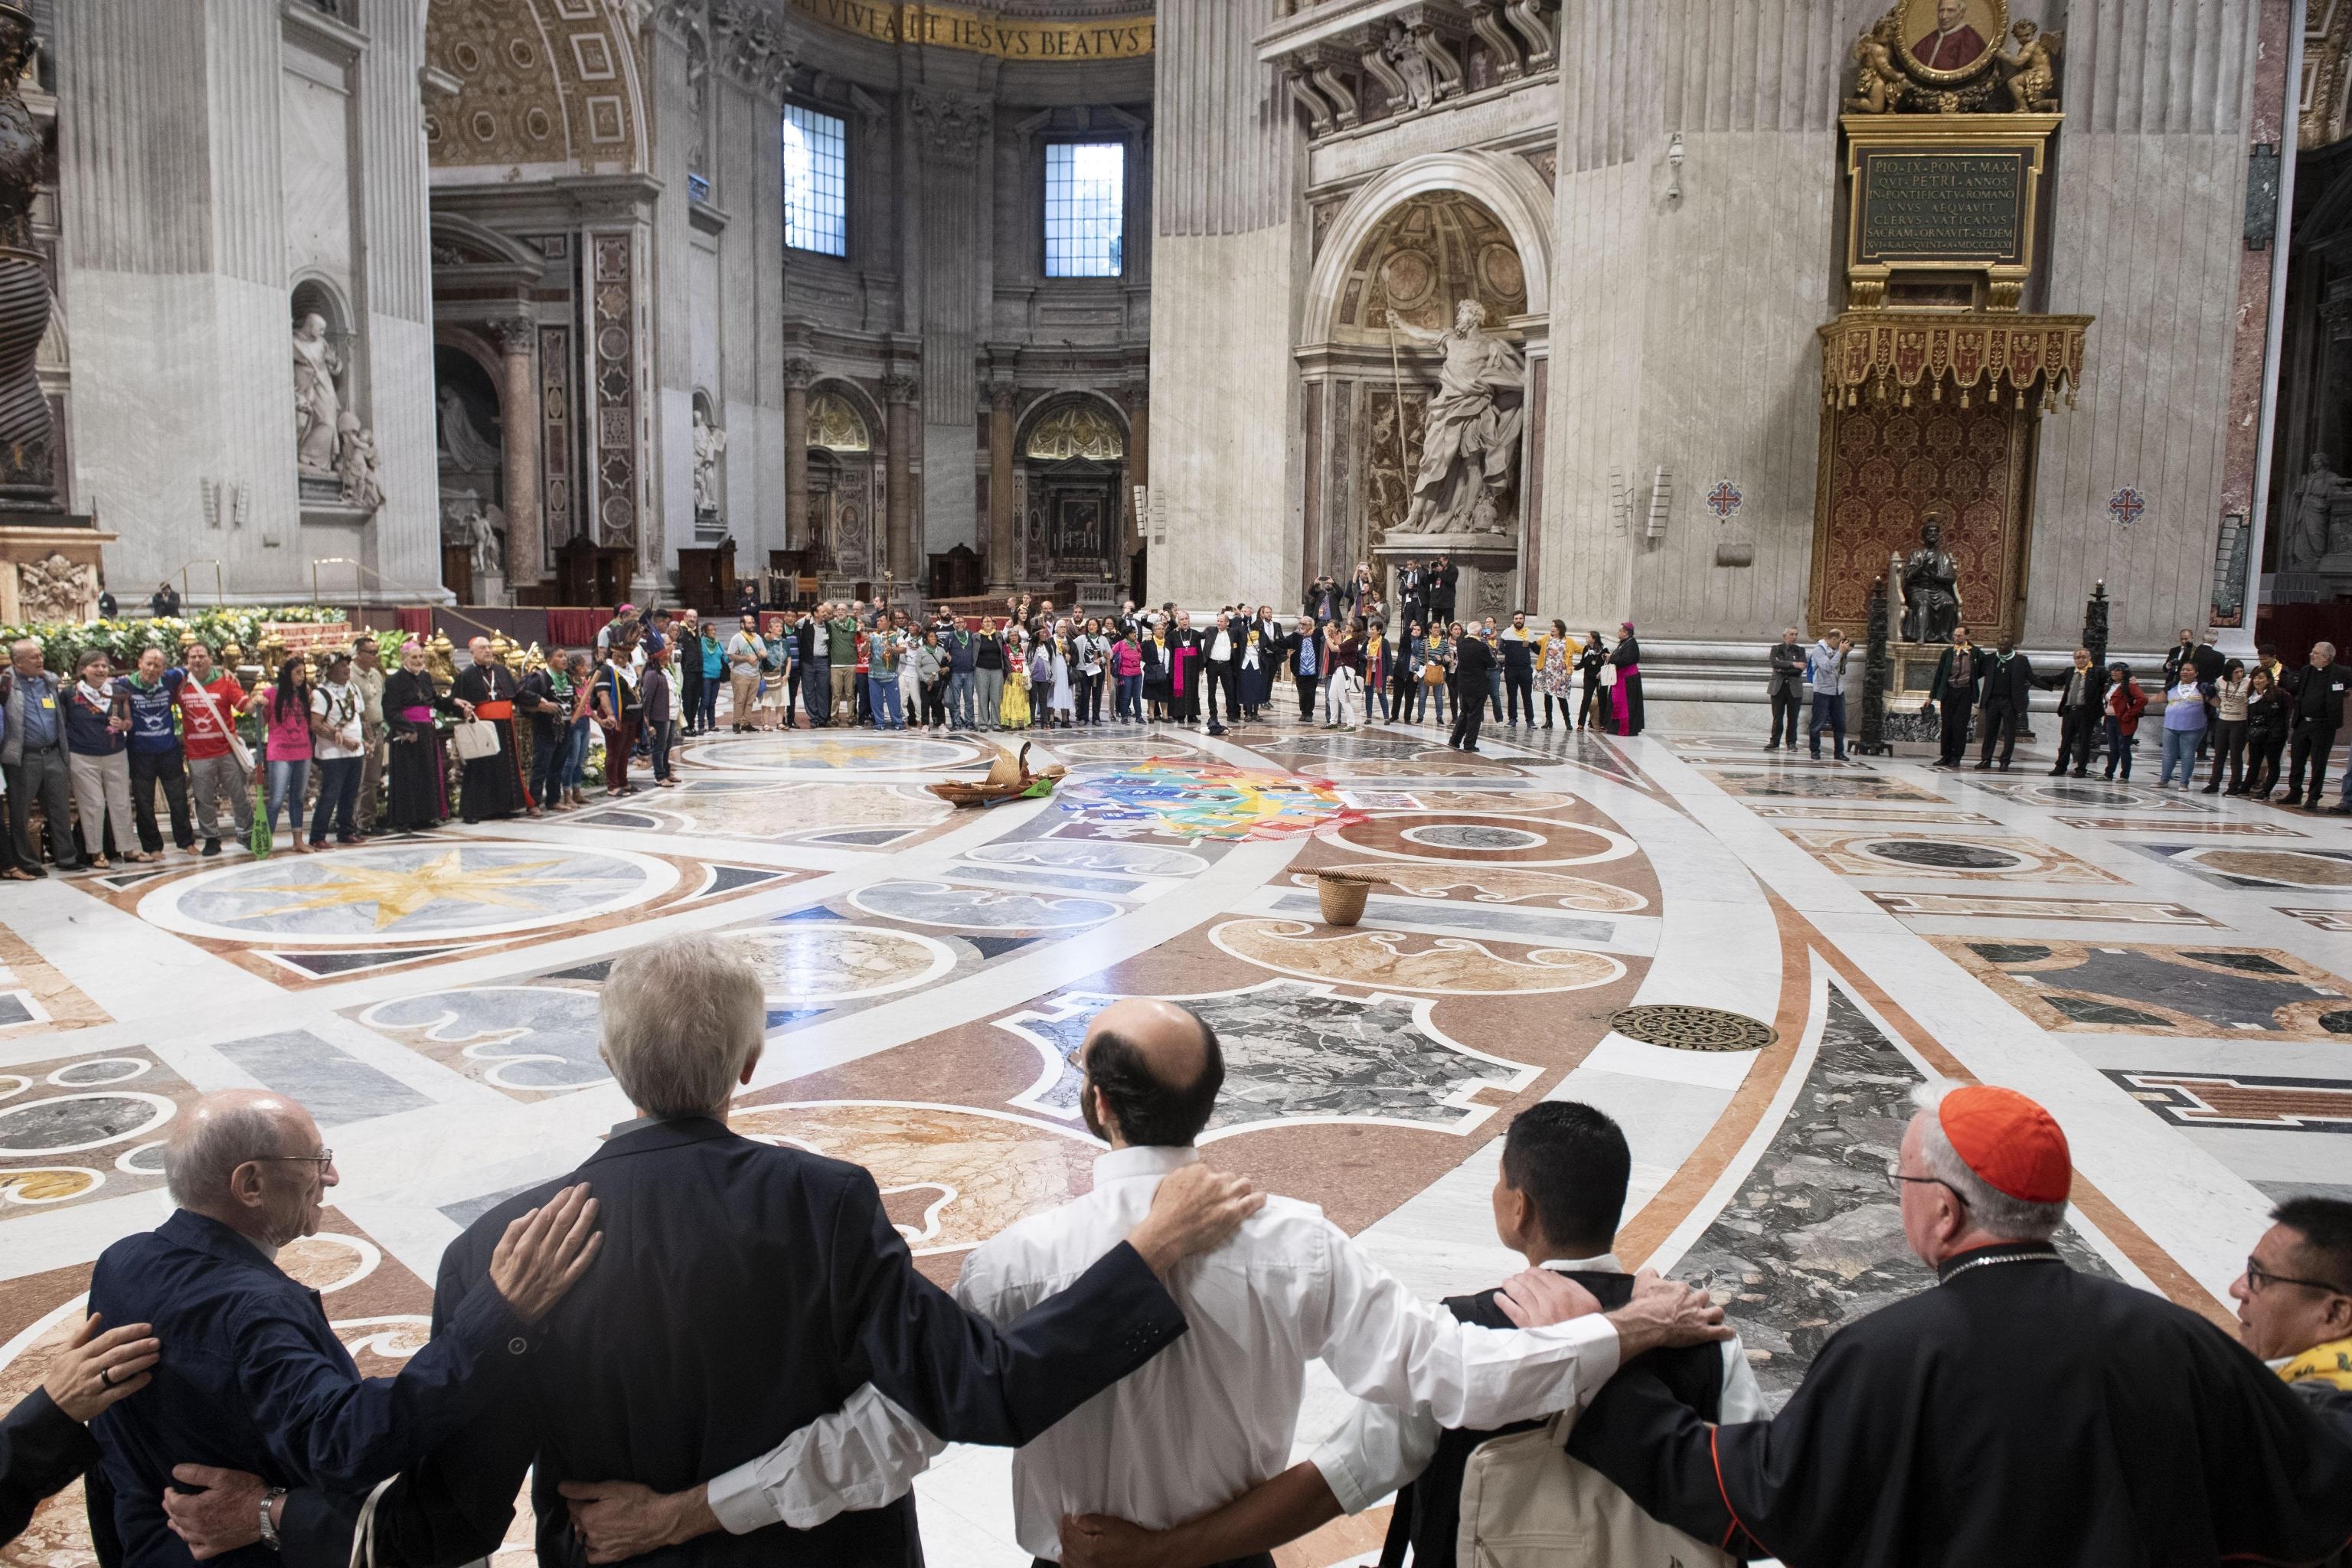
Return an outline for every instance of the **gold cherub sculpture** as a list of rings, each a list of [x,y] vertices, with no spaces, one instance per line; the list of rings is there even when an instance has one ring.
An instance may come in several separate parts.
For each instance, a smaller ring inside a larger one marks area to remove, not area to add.
[[[2001,53],[1999,59],[2007,78],[2005,86],[2014,112],[2050,112],[2057,110],[2056,64],[2063,41],[2062,33],[2041,31],[2032,21],[2019,20],[2011,30],[2018,48]]]
[[[1906,79],[1896,66],[1894,55],[1895,13],[1892,13],[1857,37],[1852,52],[1857,67],[1856,95],[1846,100],[1843,106],[1848,112],[1881,114],[1893,110],[1906,85]]]

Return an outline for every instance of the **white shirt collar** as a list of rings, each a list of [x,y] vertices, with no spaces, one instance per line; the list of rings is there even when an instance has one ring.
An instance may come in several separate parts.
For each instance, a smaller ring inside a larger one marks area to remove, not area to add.
[[[1189,1146],[1131,1146],[1111,1151],[1097,1157],[1094,1166],[1095,1187],[1098,1190],[1111,1181],[1161,1177],[1199,1160],[1197,1150]]]
[[[1577,1259],[1547,1259],[1539,1266],[1545,1268],[1566,1272],[1627,1273],[1614,1252],[1606,1252],[1591,1258]]]

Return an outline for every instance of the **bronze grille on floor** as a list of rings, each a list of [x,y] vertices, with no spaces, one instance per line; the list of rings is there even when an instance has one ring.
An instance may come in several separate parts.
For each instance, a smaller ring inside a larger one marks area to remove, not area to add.
[[[1760,1020],[1727,1011],[1691,1005],[1668,1004],[1637,1005],[1619,1011],[1611,1021],[1612,1030],[1634,1040],[1673,1049],[1720,1052],[1756,1050],[1770,1046],[1778,1039],[1777,1030]]]

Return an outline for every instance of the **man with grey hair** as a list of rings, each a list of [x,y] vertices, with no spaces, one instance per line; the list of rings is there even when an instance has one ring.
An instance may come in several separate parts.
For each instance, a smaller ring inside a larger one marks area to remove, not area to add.
[[[2321,809],[2326,772],[2342,722],[2347,689],[2352,689],[2352,668],[2336,663],[2336,647],[2329,641],[2314,642],[2305,666],[2287,673],[2284,679],[2290,742],[2290,770],[2284,803],[2291,806],[2300,802],[2314,813]],[[2304,780],[2306,763],[2311,772],[2306,794]]]
[[[576,1184],[513,1216],[479,1268],[489,1284],[393,1378],[362,1379],[313,1291],[277,1266],[280,1247],[320,1230],[326,1191],[340,1178],[314,1120],[297,1101],[266,1090],[231,1090],[202,1097],[177,1121],[165,1148],[165,1179],[178,1209],[161,1227],[118,1241],[101,1255],[91,1277],[89,1308],[108,1322],[147,1321],[170,1350],[144,1397],[105,1412],[93,1426],[114,1498],[114,1521],[129,1568],[189,1562],[189,1547],[168,1528],[164,1502],[175,1467],[193,1462],[258,1477],[245,1518],[255,1538],[274,1548],[286,1490],[298,1485],[362,1492],[516,1394],[538,1338],[532,1329],[597,1256],[596,1204]]]
[[[2213,1322],[2150,1291],[2075,1271],[2051,1243],[2065,1216],[2072,1167],[2065,1136],[2043,1107],[2007,1089],[1969,1084],[1927,1089],[1890,1172],[1909,1247],[1937,1276],[1937,1286],[1847,1324],[1832,1337],[1777,1417],[1710,1426],[1638,1366],[1619,1373],[1579,1420],[1567,1450],[1615,1482],[1656,1518],[1742,1558],[1885,1568],[2012,1563],[2131,1568],[2234,1561],[2311,1562],[2352,1540],[2352,1454],[2286,1386]]]
[[[42,645],[26,637],[10,646],[11,668],[0,675],[0,773],[6,784],[9,824],[16,857],[33,877],[46,877],[30,827],[30,812],[37,800],[41,806],[55,862],[61,872],[79,869],[82,864],[72,837],[69,776],[60,684],[46,671]]]
[[[920,1273],[866,1169],[729,1131],[730,1096],[756,1072],[765,1027],[764,981],[745,953],[715,937],[697,935],[636,947],[613,965],[602,996],[604,1058],[640,1114],[616,1127],[580,1171],[500,1203],[447,1248],[436,1299],[436,1326],[464,1317],[477,1294],[482,1257],[506,1220],[573,1180],[593,1180],[608,1240],[601,1263],[551,1321],[550,1344],[525,1367],[526,1390],[396,1482],[378,1507],[376,1548],[390,1562],[458,1562],[498,1550],[527,1471],[531,1474],[541,1562],[579,1563],[586,1551],[566,1502],[588,1483],[633,1483],[670,1493],[755,1458],[870,1384],[946,1439],[1007,1446],[1027,1443],[1185,1332],[1185,1318],[1162,1281],[1181,1258],[1216,1247],[1265,1202],[1245,1181],[1202,1168],[1169,1181],[1120,1243],[1002,1326],[966,1311]],[[664,1561],[843,1568],[922,1562],[911,1499],[901,1497],[803,1531],[781,1523],[743,1534],[701,1533]],[[341,1563],[349,1556],[349,1525],[303,1553]],[[215,1547],[242,1542],[208,1534],[207,1510],[192,1507],[187,1524]]]

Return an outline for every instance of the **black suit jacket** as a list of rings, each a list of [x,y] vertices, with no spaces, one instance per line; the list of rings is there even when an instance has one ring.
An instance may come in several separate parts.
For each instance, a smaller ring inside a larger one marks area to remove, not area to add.
[[[2034,684],[2034,676],[2030,662],[2023,654],[2013,652],[2004,660],[1996,654],[1981,656],[1983,674],[1982,701],[1985,706],[2006,706],[2021,712],[2027,709]]]
[[[479,1218],[444,1255],[436,1300],[436,1331],[471,1291],[486,1289],[488,1258],[507,1223],[574,1180],[587,1179],[601,1205],[602,1255],[550,1316],[522,1396],[403,1477],[379,1507],[379,1553],[400,1564],[454,1564],[492,1551],[505,1531],[527,1467],[532,1467],[541,1565],[585,1562],[557,1488],[563,1480],[634,1479],[662,1492],[684,1489],[759,1456],[870,1382],[943,1439],[1005,1446],[1024,1444],[1183,1332],[1181,1313],[1132,1247],[1117,1247],[1069,1288],[1002,1330],[965,1311],[919,1272],[864,1168],[739,1137],[713,1120],[656,1121],[615,1135],[575,1173],[509,1199]],[[741,1537],[718,1531],[637,1560],[646,1564],[898,1565],[921,1563],[911,1496],[882,1510],[841,1514],[813,1531],[776,1525]],[[348,1541],[355,1498],[292,1520],[305,1533],[288,1562],[345,1562],[314,1544],[320,1532]]]
[[[23,1531],[40,1502],[63,1489],[83,1472],[93,1470],[100,1458],[98,1446],[85,1426],[67,1416],[42,1388],[37,1387],[0,1420],[0,1545],[13,1540]]]
[[[1433,613],[1451,618],[1455,606],[1459,568],[1450,564],[1433,570],[1428,574],[1427,594]]]
[[[2347,687],[2352,687],[2352,668],[2333,663],[2325,667],[2302,666],[2286,672],[2283,684],[2289,700],[2288,710],[2294,725],[2333,730],[2341,726]]]
[[[1956,646],[1947,646],[1941,653],[1928,700],[1938,704],[1956,704],[1963,709],[1974,709],[1983,686],[1985,671],[1992,657],[1990,651],[1972,645],[1969,650],[1969,673],[1965,681],[1954,680],[1954,668],[1958,650]]]
[[[1484,638],[1465,634],[1457,643],[1454,684],[1459,689],[1484,692],[1495,661],[1493,650]]]

